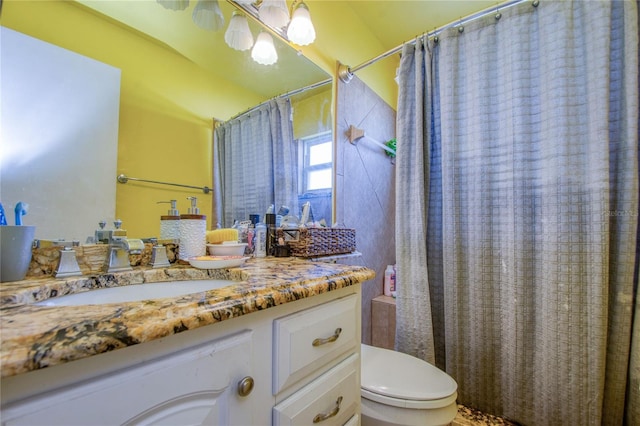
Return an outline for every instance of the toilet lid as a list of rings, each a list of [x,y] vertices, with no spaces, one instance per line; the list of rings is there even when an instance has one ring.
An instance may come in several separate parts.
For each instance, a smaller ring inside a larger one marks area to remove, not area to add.
[[[446,399],[457,394],[457,383],[448,375],[436,367],[420,359],[403,353],[370,346],[362,344],[361,385],[363,393],[371,393],[385,397],[402,400],[417,401],[432,401]]]

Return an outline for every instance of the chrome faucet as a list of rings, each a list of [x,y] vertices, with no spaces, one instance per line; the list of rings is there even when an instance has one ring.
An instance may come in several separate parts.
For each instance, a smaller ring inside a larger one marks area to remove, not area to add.
[[[115,272],[132,270],[129,259],[129,254],[141,254],[144,248],[144,244],[142,240],[138,239],[129,239],[125,237],[120,237],[114,236],[111,240],[108,251],[106,263],[108,273]]]

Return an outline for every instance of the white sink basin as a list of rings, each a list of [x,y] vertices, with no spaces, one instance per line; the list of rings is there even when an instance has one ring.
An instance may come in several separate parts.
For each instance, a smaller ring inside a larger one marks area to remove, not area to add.
[[[235,284],[235,281],[229,280],[195,280],[193,281],[178,281],[151,283],[122,286],[91,290],[84,292],[55,297],[37,303],[34,305],[43,306],[69,306],[131,302],[161,298],[170,297],[174,297],[226,287]]]

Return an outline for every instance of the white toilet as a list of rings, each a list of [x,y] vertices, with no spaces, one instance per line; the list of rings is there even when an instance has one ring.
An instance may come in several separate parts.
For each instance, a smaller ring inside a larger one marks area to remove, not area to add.
[[[455,418],[457,411],[457,383],[448,375],[436,367],[420,359],[403,353],[362,344],[361,356],[361,388],[362,426],[392,425],[425,426],[448,425]]]

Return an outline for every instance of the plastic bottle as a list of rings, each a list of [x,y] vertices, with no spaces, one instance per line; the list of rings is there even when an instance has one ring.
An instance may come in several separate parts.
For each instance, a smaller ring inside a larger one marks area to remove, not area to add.
[[[255,243],[254,254],[256,258],[266,257],[267,241],[267,226],[263,223],[257,223],[255,230]]]
[[[396,298],[398,286],[397,285],[397,273],[396,264],[394,264],[393,267],[393,277],[391,289],[391,294],[393,298]]]
[[[395,292],[395,274],[394,270],[393,265],[387,265],[384,276],[384,286],[383,291],[385,296],[392,296],[392,291]]]
[[[276,234],[277,227],[276,226],[276,215],[272,213],[267,213],[265,216],[266,228],[267,232],[266,241],[266,256],[275,256],[275,248],[277,243]]]

